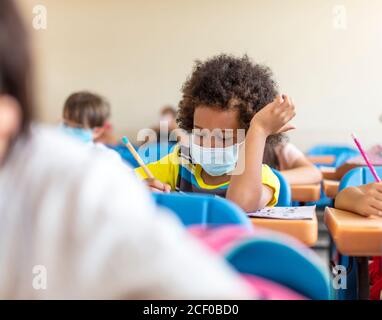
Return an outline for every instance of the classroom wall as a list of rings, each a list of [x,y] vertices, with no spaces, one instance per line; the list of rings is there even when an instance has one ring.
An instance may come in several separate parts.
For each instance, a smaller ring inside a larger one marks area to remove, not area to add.
[[[43,122],[54,123],[60,118],[63,101],[70,92],[80,89],[94,90],[108,96],[113,108],[113,120],[118,131],[124,131],[127,127],[130,138],[134,137],[137,129],[155,124],[158,111],[163,104],[179,102],[181,84],[190,72],[194,59],[202,59],[223,52],[241,55],[246,53],[257,61],[271,66],[282,91],[292,95],[298,108],[298,116],[295,121],[299,130],[292,134],[293,141],[304,149],[315,143],[329,141],[351,143],[349,133],[355,130],[368,146],[382,140],[382,124],[377,120],[382,112],[382,1],[378,0],[194,0],[137,0],[133,1],[119,0],[98,1],[90,0],[18,0],[35,39],[35,51],[38,75],[36,81],[39,105],[39,117]],[[32,7],[37,4],[44,4],[48,10],[48,29],[36,31],[32,27]]]

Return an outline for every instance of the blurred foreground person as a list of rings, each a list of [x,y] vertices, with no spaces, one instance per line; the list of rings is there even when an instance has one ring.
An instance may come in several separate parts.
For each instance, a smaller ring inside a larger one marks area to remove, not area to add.
[[[32,125],[34,107],[31,86],[32,73],[27,37],[13,0],[0,0],[0,299],[92,299],[96,298],[199,299],[245,298],[250,296],[250,292],[225,263],[195,242],[172,216],[158,210],[154,205],[147,190],[124,165],[119,166],[102,156],[94,157],[94,151],[83,148],[80,144],[54,130]]]

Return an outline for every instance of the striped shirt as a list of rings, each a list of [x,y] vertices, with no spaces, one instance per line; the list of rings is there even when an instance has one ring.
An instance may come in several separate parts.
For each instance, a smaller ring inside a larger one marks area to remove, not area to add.
[[[188,147],[177,145],[170,154],[155,162],[147,164],[147,166],[154,176],[163,183],[168,183],[171,187],[172,191],[185,192],[192,192],[217,195],[225,198],[230,181],[217,185],[209,185],[204,182],[202,176],[202,169],[201,165],[193,163]],[[274,192],[273,197],[268,206],[273,206],[277,204],[280,186],[278,179],[269,167],[263,164],[262,169],[262,183],[271,188]],[[134,170],[145,180],[147,176],[142,168],[138,168]]]

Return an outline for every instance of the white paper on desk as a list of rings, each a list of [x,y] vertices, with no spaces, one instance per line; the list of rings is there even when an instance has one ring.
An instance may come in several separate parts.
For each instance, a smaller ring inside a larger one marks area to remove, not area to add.
[[[248,213],[249,217],[274,219],[291,220],[309,220],[313,219],[315,212],[316,206],[303,206],[301,207],[273,207],[265,208],[256,212],[252,213]]]

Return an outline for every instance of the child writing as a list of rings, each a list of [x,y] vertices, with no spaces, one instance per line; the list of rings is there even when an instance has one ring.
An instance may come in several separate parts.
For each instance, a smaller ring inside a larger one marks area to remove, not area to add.
[[[121,159],[118,153],[108,148],[101,143],[95,142],[103,136],[107,129],[108,120],[110,116],[110,104],[100,95],[85,91],[80,91],[69,96],[65,102],[63,112],[63,123],[61,128],[63,132],[85,143],[89,146],[98,150],[116,159],[121,160]]]
[[[285,135],[279,135],[279,139],[274,143],[270,143],[266,149],[264,159],[264,163],[280,171],[287,181],[291,184],[312,184],[319,183],[322,179],[322,174],[320,170],[309,161],[302,151],[297,148],[294,144],[290,143]]]
[[[239,58],[227,55],[220,55],[203,62],[197,62],[192,74],[182,88],[183,97],[179,104],[178,124],[191,135],[189,146],[180,145],[171,153],[157,162],[149,164],[148,168],[157,179],[148,179],[143,170],[138,167],[137,172],[143,177],[152,189],[166,192],[173,191],[208,193],[223,196],[239,205],[246,211],[255,211],[266,206],[272,206],[277,203],[279,190],[279,181],[268,166],[262,164],[265,144],[268,137],[294,128],[287,123],[295,116],[294,106],[289,97],[277,95],[276,85],[268,68],[254,63],[246,56]]]
[[[349,211],[367,217],[371,216],[382,217],[382,183],[372,183],[370,184],[363,185],[356,187],[350,187],[343,190],[335,197],[335,207],[339,209]],[[373,261],[370,265],[370,280],[371,285],[370,296],[371,300],[382,300],[382,259],[379,257],[374,257]]]

